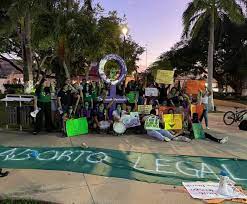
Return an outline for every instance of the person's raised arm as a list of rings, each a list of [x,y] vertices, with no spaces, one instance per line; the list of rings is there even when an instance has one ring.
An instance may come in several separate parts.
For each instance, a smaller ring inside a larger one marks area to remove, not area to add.
[[[107,109],[111,109],[110,108],[113,104],[115,102],[115,98],[112,98],[111,102],[108,104]]]

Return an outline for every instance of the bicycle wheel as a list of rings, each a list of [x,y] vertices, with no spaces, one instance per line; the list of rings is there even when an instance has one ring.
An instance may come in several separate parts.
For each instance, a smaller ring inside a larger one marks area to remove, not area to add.
[[[235,116],[234,112],[230,111],[229,111],[225,113],[223,117],[223,122],[227,125],[232,125],[235,121]]]

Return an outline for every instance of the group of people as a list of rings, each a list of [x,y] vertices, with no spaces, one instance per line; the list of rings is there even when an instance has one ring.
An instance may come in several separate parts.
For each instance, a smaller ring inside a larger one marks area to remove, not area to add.
[[[154,137],[162,141],[178,140],[182,141],[189,142],[192,134],[192,123],[200,123],[204,117],[206,128],[209,129],[208,122],[208,97],[212,94],[207,88],[200,90],[197,96],[186,94],[184,87],[151,83],[147,85],[141,80],[133,80],[125,84],[125,82],[116,85],[116,95],[128,98],[128,93],[135,92],[135,101],[126,100],[126,102],[119,103],[114,97],[107,103],[105,101],[110,91],[110,86],[101,81],[97,82],[93,81],[89,82],[85,80],[80,83],[73,83],[68,78],[61,88],[57,89],[55,80],[51,79],[47,80],[44,74],[36,87],[34,105],[34,110],[39,110],[36,117],[35,121],[33,134],[37,134],[41,131],[44,115],[45,117],[45,127],[48,132],[57,128],[61,129],[62,133],[66,135],[66,120],[72,117],[77,118],[83,117],[87,118],[89,130],[96,133],[100,132],[103,124],[108,124],[107,129],[107,133],[113,133],[113,124],[120,121],[123,116],[138,111],[138,105],[151,105],[152,109],[149,114],[140,114],[139,117],[141,128],[131,128],[136,133],[147,133],[150,137]],[[182,114],[183,122],[183,130],[164,130],[164,121],[158,110],[160,106],[164,106],[171,107],[172,114]],[[155,116],[160,119],[160,130],[145,130],[144,125],[149,116]],[[202,104],[204,108],[200,119],[196,113],[192,115],[190,111],[191,104]],[[157,96],[145,96],[145,88],[156,88],[158,92]],[[217,139],[206,133],[206,137],[220,143],[226,142],[228,138]]]

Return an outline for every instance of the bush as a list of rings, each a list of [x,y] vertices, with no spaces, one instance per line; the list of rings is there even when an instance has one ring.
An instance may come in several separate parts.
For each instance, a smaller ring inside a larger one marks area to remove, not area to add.
[[[6,94],[14,94],[23,93],[24,91],[24,86],[21,84],[4,84],[4,88],[6,89],[5,93],[6,91]]]

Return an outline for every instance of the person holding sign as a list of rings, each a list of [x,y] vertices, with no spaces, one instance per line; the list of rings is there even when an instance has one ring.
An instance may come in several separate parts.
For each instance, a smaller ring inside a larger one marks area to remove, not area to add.
[[[161,141],[164,141],[168,142],[172,140],[177,141],[189,142],[192,141],[188,138],[184,136],[181,136],[181,132],[177,133],[174,135],[169,131],[168,130],[160,129],[154,128],[156,129],[150,129],[146,127],[147,131],[147,135],[151,137],[155,138]],[[154,109],[152,109],[149,116],[145,116],[143,119],[144,121],[148,120],[149,117],[156,116],[156,110]]]

